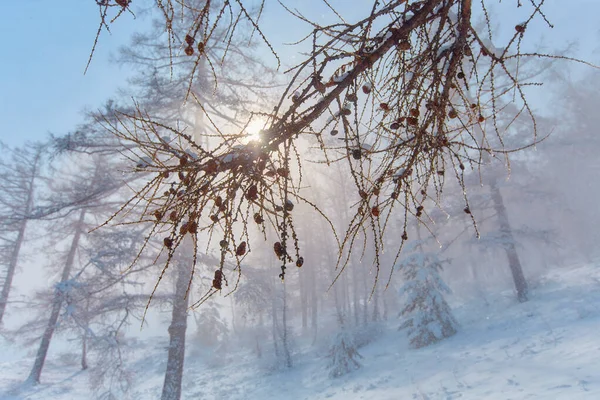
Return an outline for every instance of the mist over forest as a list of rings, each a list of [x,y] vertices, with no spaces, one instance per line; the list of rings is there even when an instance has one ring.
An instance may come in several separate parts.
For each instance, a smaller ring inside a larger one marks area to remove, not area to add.
[[[115,93],[100,98],[91,91],[66,130],[56,132],[33,114],[0,127],[0,399],[402,399],[600,399],[598,324],[600,320],[600,210],[598,205],[600,166],[600,83],[598,34],[573,21],[561,32],[561,1],[475,2],[468,0],[323,1],[176,1],[88,0],[92,13],[85,33],[73,28],[72,36],[92,35],[83,60],[89,85]],[[42,126],[40,132],[15,134],[17,126]],[[59,98],[47,95],[48,110]],[[558,40],[568,34],[581,40]],[[590,14],[600,10],[590,1]],[[31,71],[23,67],[23,83]]]

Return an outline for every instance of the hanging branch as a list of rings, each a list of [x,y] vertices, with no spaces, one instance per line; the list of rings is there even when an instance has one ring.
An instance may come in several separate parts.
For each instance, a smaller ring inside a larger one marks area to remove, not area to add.
[[[355,183],[358,199],[356,213],[339,242],[339,265],[343,271],[359,238],[373,240],[377,273],[387,225],[392,216],[398,216],[406,229],[397,240],[396,260],[407,238],[407,218],[427,216],[427,201],[439,204],[446,178],[454,176],[465,193],[464,178],[465,169],[478,170],[483,154],[494,156],[514,151],[504,147],[498,119],[507,104],[515,104],[516,117],[528,117],[533,126],[531,144],[537,143],[537,122],[526,98],[526,88],[534,83],[523,79],[519,65],[524,58],[561,57],[520,51],[529,23],[537,16],[545,20],[541,4],[530,1],[530,18],[514,27],[514,33],[503,48],[494,47],[491,36],[484,40],[471,23],[474,6],[471,0],[436,0],[416,1],[399,0],[387,2],[374,1],[369,15],[355,23],[346,23],[337,9],[340,22],[324,27],[289,9],[295,16],[310,24],[312,31],[303,41],[311,41],[311,50],[304,60],[288,71],[289,81],[273,111],[261,113],[267,120],[259,140],[246,142],[244,130],[226,133],[206,114],[221,139],[212,149],[197,144],[184,130],[160,123],[138,107],[134,113],[122,113],[117,123],[105,121],[105,127],[121,140],[132,142],[145,153],[137,169],[153,176],[107,223],[132,207],[143,206],[143,220],[154,219],[156,235],[163,235],[168,267],[173,253],[186,235],[208,234],[209,246],[214,233],[219,231],[221,253],[234,259],[239,274],[241,261],[255,238],[247,226],[256,224],[266,240],[266,223],[279,235],[273,246],[276,257],[282,261],[280,278],[284,279],[286,264],[294,261],[299,268],[303,263],[297,236],[293,230],[294,202],[305,202],[325,218],[337,236],[329,217],[300,188],[303,156],[296,149],[303,143],[317,143],[323,154],[323,166],[342,161],[349,165],[349,178]],[[206,50],[217,27],[226,25],[225,43],[235,41],[237,25],[246,20],[271,51],[275,52],[242,0],[194,2],[168,0],[156,3],[165,15],[166,28],[175,44],[171,27],[177,15],[191,15],[188,34],[181,43],[189,57],[212,57]],[[225,272],[223,256],[209,293],[221,290]],[[295,260],[288,254],[287,244],[291,238],[296,250]],[[203,30],[197,53],[193,48],[200,26]],[[481,5],[489,33],[491,23],[483,1]],[[473,218],[465,195],[465,212]],[[329,137],[340,134],[341,143]]]

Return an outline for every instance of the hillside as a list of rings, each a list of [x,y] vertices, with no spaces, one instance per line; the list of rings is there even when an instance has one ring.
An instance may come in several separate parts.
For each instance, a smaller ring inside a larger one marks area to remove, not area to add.
[[[462,328],[457,335],[438,344],[419,350],[409,350],[404,334],[396,330],[398,323],[395,319],[381,327],[382,335],[360,349],[362,368],[335,380],[327,376],[326,344],[310,345],[299,340],[295,347],[294,367],[288,371],[273,369],[268,354],[260,360],[253,354],[239,350],[232,344],[229,349],[214,353],[191,349],[186,360],[186,374],[184,378],[184,399],[328,399],[347,400],[370,399],[386,400],[399,399],[600,399],[600,335],[600,271],[596,265],[583,265],[552,272],[544,276],[533,289],[531,301],[519,305],[510,293],[505,293],[455,306],[455,311]],[[79,372],[76,358],[58,357],[49,359],[42,384],[36,387],[27,387],[21,383],[32,362],[32,357],[4,341],[1,349],[0,400],[42,399],[69,400],[90,399],[88,372]],[[135,354],[144,354],[133,367],[131,399],[154,399],[159,397],[165,364],[164,355],[165,340],[156,338],[139,342]]]

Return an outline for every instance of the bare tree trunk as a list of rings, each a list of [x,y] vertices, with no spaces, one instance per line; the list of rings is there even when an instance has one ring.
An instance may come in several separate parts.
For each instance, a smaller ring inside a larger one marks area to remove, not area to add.
[[[284,354],[284,360],[286,368],[291,368],[292,364],[291,355],[289,347],[289,343],[287,317],[287,295],[286,284],[284,280],[283,285],[283,298],[282,321],[283,329],[282,336],[282,342]]]
[[[492,197],[499,222],[501,232],[504,237],[503,247],[506,253],[509,265],[517,293],[518,301],[523,302],[528,301],[528,285],[523,272],[519,257],[516,251],[515,245],[515,241],[509,221],[507,213],[499,187],[497,186],[495,178],[490,183]]]
[[[321,267],[320,257],[316,257],[313,262],[303,267],[300,273],[300,279],[303,280],[304,294],[304,298],[305,304],[301,305],[305,311],[308,325],[308,318],[310,313],[310,323],[311,333],[313,337],[313,342],[316,341],[318,327],[317,322],[318,308],[316,292],[316,270]],[[318,243],[316,239],[316,235],[309,235],[308,240],[308,244],[309,248],[313,249],[317,248]]]
[[[235,302],[233,296],[231,296],[230,299],[231,313],[232,317],[231,321],[232,325],[232,331],[234,334],[234,336],[237,332],[236,312],[235,307]]]
[[[168,350],[167,366],[162,391],[161,400],[179,400],[181,396],[181,389],[184,369],[186,336],[189,298],[187,292],[192,271],[191,260],[185,258],[178,263],[178,273],[176,282],[175,293],[173,300],[172,319],[168,330],[170,338]],[[192,135],[193,140],[199,145],[209,149],[209,137],[205,134],[204,112],[200,109],[196,111]],[[206,69],[206,58],[201,56],[196,73],[198,78],[196,82],[198,90],[206,86],[202,77]],[[235,315],[232,301],[232,314],[233,318],[232,329],[235,329]],[[193,249],[188,249],[187,254],[193,253]]]
[[[21,247],[24,240],[25,231],[27,223],[25,218],[20,225],[18,235],[11,255],[9,264],[4,279],[2,290],[0,294],[0,325],[2,323],[8,301],[8,297],[11,289]],[[30,204],[28,204],[28,213],[30,210]]]
[[[336,311],[337,321],[340,328],[341,331],[345,326],[346,317],[340,305],[339,296],[338,285],[333,285],[333,289],[334,301]]]
[[[313,341],[316,341],[317,337],[318,327],[318,300],[316,292],[316,274],[313,267],[310,272],[310,276],[311,282],[310,286],[311,318],[311,327],[313,335]]]
[[[360,306],[359,302],[358,281],[358,274],[357,267],[354,263],[351,265],[352,269],[352,282],[353,300],[353,304],[354,320],[355,326],[359,326],[359,312]]]
[[[351,311],[350,300],[350,294],[349,289],[348,274],[345,273],[344,272],[340,278],[342,282],[341,293],[341,301],[342,311],[345,316],[350,315]]]
[[[178,262],[178,273],[175,288],[175,294],[173,298],[172,317],[171,323],[168,329],[170,339],[168,349],[168,356],[164,382],[162,391],[161,400],[179,400],[181,396],[181,390],[184,366],[185,352],[185,345],[188,315],[187,310],[189,298],[186,294],[191,274],[190,263],[188,260]]]
[[[387,299],[388,298],[387,294],[387,290],[383,293],[382,297],[383,309],[383,313],[382,317],[384,321],[387,321],[388,317],[389,307]]]
[[[86,370],[88,369],[87,358],[87,329],[84,333],[82,340],[82,351],[81,364],[82,370]]]
[[[277,324],[277,305],[276,307],[277,302],[276,295],[271,302],[272,318],[272,336],[275,354],[278,359],[279,357],[280,352],[279,349],[279,338]]]
[[[362,269],[362,285],[364,298],[363,299],[363,325],[366,326],[368,322],[368,311],[369,291],[367,285],[367,278],[366,274],[365,269]]]
[[[87,357],[87,342],[89,326],[89,321],[87,316],[89,316],[89,296],[86,300],[85,313],[86,316],[84,330],[82,338],[82,351],[81,364],[82,370],[88,370]]]
[[[262,349],[261,342],[263,339],[260,335],[256,334],[255,339],[257,356],[259,359],[262,358]],[[263,312],[259,310],[259,323],[260,331],[262,334],[263,330],[264,324]]]
[[[380,317],[379,306],[379,285],[374,286],[373,301],[374,305],[373,306],[372,321],[375,322],[379,321]]]
[[[27,219],[24,217],[20,224],[17,237],[12,250],[9,263],[0,294],[0,327],[2,323],[8,301],[8,299],[17,265],[20,251],[24,240],[27,223]],[[28,215],[32,212],[34,193],[34,182],[36,177],[41,156],[41,150],[38,150],[34,157],[32,165],[31,174],[27,183],[27,198],[25,202],[24,216]]]
[[[36,357],[34,364],[27,381],[36,384],[40,382],[41,373],[46,359],[52,337],[55,331],[63,301],[63,294],[57,289],[54,296],[50,318],[43,335]],[[73,266],[76,253],[81,235],[83,231],[83,224],[86,212],[85,208],[81,210],[67,258],[62,273],[60,282],[63,283],[68,280]]]
[[[303,271],[299,271],[299,281],[300,297],[300,301],[302,328],[302,333],[305,335],[308,327],[308,295],[306,287],[306,275]]]

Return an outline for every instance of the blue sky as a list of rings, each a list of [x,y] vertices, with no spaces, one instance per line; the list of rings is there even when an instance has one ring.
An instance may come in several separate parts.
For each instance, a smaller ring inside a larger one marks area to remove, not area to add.
[[[112,34],[103,33],[91,67],[87,74],[83,74],[99,21],[98,10],[93,0],[62,0],[58,2],[47,0],[3,1],[0,17],[0,52],[3,60],[0,64],[0,140],[12,145],[19,145],[29,140],[43,139],[49,132],[60,134],[68,132],[82,119],[81,110],[98,107],[126,83],[127,71],[110,62],[110,54],[115,52],[119,46],[126,44],[133,32],[143,28],[145,23],[142,18],[134,19],[127,15],[112,25]],[[551,30],[543,29],[544,43],[550,48],[564,46],[565,42],[579,41],[579,49],[575,55],[600,64],[598,51],[600,0],[547,0],[546,13],[556,27]],[[272,35],[280,30],[280,11],[271,6],[272,15],[267,14],[267,33]],[[321,4],[320,0],[288,0],[286,4],[294,5],[305,11]],[[301,37],[303,32],[291,33],[289,24],[283,31],[285,39],[278,35],[273,44],[280,45],[282,41]],[[513,11],[515,1],[505,1],[498,5],[497,1],[485,0],[492,6]],[[347,4],[353,0],[339,0],[332,3]],[[301,23],[294,23],[293,27],[302,27]],[[542,34],[541,30],[535,34],[538,38]]]
[[[99,18],[98,9],[92,0],[62,0],[58,2],[46,0],[23,0],[19,1],[4,1],[0,15],[0,52],[3,60],[0,64],[0,140],[13,145],[45,137],[48,132],[65,133],[81,120],[81,109],[98,106],[125,82],[126,73],[108,61],[110,53],[126,42],[133,31],[130,16],[114,26],[111,34],[103,34],[94,60],[87,74],[83,74],[98,25]]]

